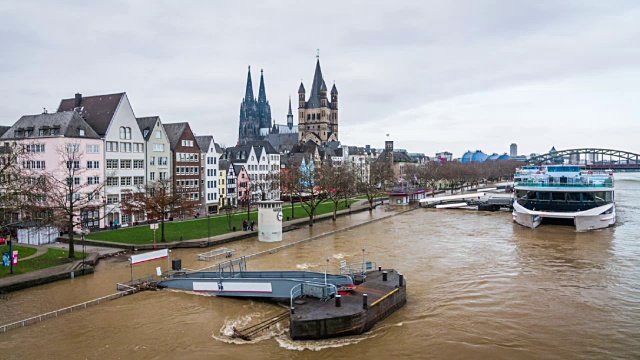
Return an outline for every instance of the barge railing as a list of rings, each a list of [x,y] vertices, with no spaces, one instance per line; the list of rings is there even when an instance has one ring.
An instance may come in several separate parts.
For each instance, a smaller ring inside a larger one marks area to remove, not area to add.
[[[308,282],[304,282],[306,283],[301,283],[293,287],[290,292],[290,309],[293,309],[293,304],[295,299],[305,296],[309,296],[317,298],[322,301],[326,301],[330,299],[332,295],[337,295],[337,287],[333,284],[316,283]]]

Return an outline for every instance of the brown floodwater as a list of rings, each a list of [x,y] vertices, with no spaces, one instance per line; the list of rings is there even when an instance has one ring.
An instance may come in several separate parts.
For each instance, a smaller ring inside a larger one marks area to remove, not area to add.
[[[173,359],[212,358],[218,356],[228,359],[310,359],[345,358],[387,359],[393,357],[415,359],[484,358],[499,359],[640,358],[640,174],[616,174],[617,226],[602,230],[577,234],[572,227],[548,225],[532,230],[513,223],[509,212],[491,213],[452,210],[446,211],[421,209],[248,260],[249,270],[300,269],[324,271],[328,256],[330,271],[337,272],[340,260],[360,262],[362,247],[366,248],[367,259],[403,272],[407,280],[408,303],[364,335],[323,341],[290,341],[286,333],[286,325],[273,329],[252,342],[235,341],[228,338],[232,326],[240,327],[277,314],[285,310],[274,304],[244,300],[219,298],[169,290],[140,293],[0,335],[0,358],[7,359]],[[17,292],[10,301],[0,303],[1,322],[6,323],[116,292],[115,283],[130,280],[130,271],[124,256],[101,261],[95,274]],[[312,229],[305,228],[284,234],[284,242],[290,242],[390,213],[378,210],[373,214],[361,213],[339,219],[336,223],[320,222]],[[207,249],[173,250],[171,258],[181,258],[186,268],[203,268],[207,263],[196,261],[196,254]],[[243,254],[249,254],[276,246],[249,239],[226,245]],[[168,267],[164,260],[135,267],[135,276],[154,274],[156,266]]]

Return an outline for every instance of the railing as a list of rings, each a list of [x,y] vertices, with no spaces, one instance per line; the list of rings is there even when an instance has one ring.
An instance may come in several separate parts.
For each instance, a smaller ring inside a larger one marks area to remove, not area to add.
[[[16,329],[37,323],[47,319],[56,317],[62,314],[69,313],[95,305],[97,305],[105,301],[123,297],[135,293],[137,289],[125,284],[117,284],[117,289],[123,291],[85,302],[36,316],[26,319],[3,325],[0,326],[0,333],[6,333],[7,331]]]
[[[592,182],[583,181],[577,182],[563,182],[557,181],[539,180],[537,181],[520,181],[515,183],[515,186],[534,187],[558,187],[575,188],[579,187],[598,188],[613,188],[614,186],[612,181]]]
[[[225,248],[222,248],[207,252],[203,253],[197,255],[198,260],[204,261],[208,261],[212,259],[215,259],[220,256],[224,256],[228,258],[232,257],[235,252],[235,250],[224,247]]]
[[[293,287],[290,291],[290,309],[293,308],[293,304],[294,300],[300,297],[305,296],[309,296],[317,298],[322,301],[326,301],[330,299],[332,295],[337,294],[337,288],[334,284],[330,284],[305,282],[306,283],[301,283]]]
[[[372,261],[366,261],[364,262],[357,263],[346,265],[342,265],[340,268],[340,274],[342,275],[346,274],[350,276],[355,282],[360,277],[360,283],[364,283],[366,280],[366,270],[372,270],[377,268],[377,263]]]

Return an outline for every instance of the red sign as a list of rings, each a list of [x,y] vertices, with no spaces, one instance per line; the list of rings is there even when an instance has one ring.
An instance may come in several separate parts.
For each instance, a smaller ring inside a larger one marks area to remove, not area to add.
[[[15,250],[13,252],[12,262],[13,266],[17,266],[18,262],[18,252],[19,251]]]

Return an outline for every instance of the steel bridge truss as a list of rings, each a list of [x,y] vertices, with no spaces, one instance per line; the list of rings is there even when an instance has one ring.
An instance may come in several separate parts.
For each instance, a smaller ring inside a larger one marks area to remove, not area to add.
[[[563,164],[567,159],[570,164],[578,165],[582,165],[589,169],[603,168],[620,169],[640,169],[640,154],[633,153],[625,151],[609,149],[587,148],[577,148],[557,151],[532,157],[526,162],[533,165],[552,164]]]

